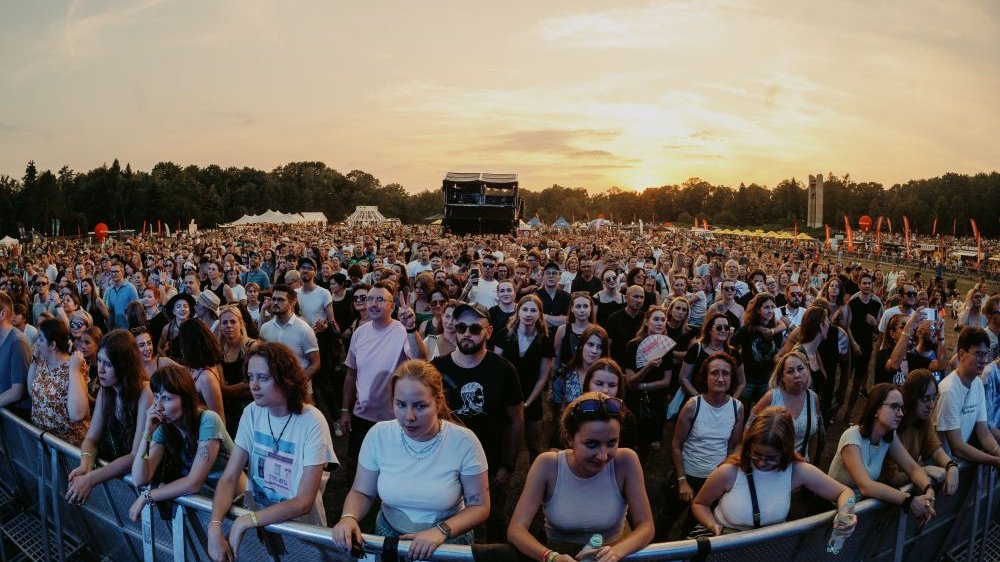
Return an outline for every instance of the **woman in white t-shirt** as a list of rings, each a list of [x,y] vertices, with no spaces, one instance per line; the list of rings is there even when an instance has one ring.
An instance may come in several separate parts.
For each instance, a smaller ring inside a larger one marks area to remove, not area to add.
[[[410,560],[429,560],[435,549],[443,543],[472,545],[473,528],[486,520],[490,511],[486,455],[475,434],[466,428],[451,422],[451,413],[445,401],[441,374],[432,364],[420,360],[404,362],[394,373],[391,388],[395,420],[379,422],[367,433],[361,448],[355,480],[345,500],[341,518],[332,531],[333,543],[345,551],[361,541],[359,521],[367,515],[376,496],[382,501],[376,521],[376,534],[413,541],[409,553]]]
[[[934,507],[935,494],[928,475],[910,455],[900,439],[895,439],[895,432],[903,417],[904,400],[902,394],[890,383],[879,383],[872,388],[858,425],[852,425],[842,435],[828,472],[834,479],[859,491],[862,495],[900,506],[906,511],[911,512],[922,526],[935,515]],[[896,488],[878,481],[886,456],[892,459],[902,472],[906,472],[914,486],[915,494],[906,493]]]
[[[244,532],[253,527],[261,527],[294,519],[307,523],[326,525],[322,494],[328,475],[327,468],[337,464],[327,421],[316,407],[308,403],[307,381],[292,351],[285,345],[274,342],[264,342],[252,349],[247,356],[247,377],[253,402],[245,408],[240,421],[233,452],[217,485],[208,532],[208,551],[214,561],[233,561]],[[248,466],[249,470],[248,502],[255,511],[235,519],[227,537],[223,530],[222,521],[230,509],[243,469]]]

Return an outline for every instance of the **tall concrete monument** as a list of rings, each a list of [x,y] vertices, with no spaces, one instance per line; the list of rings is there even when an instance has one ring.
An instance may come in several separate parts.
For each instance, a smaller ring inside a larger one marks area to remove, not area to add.
[[[824,224],[823,221],[823,176],[821,173],[814,176],[809,174],[808,196],[807,225],[812,228],[822,228]]]

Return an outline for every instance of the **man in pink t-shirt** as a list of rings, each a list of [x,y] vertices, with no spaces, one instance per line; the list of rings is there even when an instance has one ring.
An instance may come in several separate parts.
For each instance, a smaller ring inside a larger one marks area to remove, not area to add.
[[[395,419],[389,388],[392,374],[400,364],[408,359],[427,359],[426,348],[416,329],[414,311],[405,303],[399,307],[398,320],[392,319],[395,285],[384,280],[374,285],[367,295],[367,306],[371,321],[360,326],[353,334],[346,362],[348,370],[344,385],[344,400],[341,412],[341,428],[349,433],[348,457],[356,459],[365,436],[370,428],[377,422]]]

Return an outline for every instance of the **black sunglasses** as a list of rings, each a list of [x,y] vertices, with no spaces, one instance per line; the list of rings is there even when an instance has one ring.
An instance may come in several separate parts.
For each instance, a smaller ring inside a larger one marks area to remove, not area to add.
[[[603,411],[609,414],[617,414],[621,413],[623,405],[622,401],[617,398],[612,398],[603,396],[600,398],[586,399],[578,402],[574,408],[574,413],[589,414],[595,414]]]
[[[455,330],[457,334],[464,334],[467,332],[474,336],[480,335],[485,329],[485,327],[479,324],[472,324],[456,323],[455,326]]]
[[[910,297],[915,297],[919,294],[915,291],[908,291],[904,293],[905,296]]]

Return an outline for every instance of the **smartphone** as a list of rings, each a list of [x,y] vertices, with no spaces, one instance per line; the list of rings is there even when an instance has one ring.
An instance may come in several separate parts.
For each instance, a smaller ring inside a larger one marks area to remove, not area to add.
[[[925,308],[923,311],[925,321],[926,320],[930,320],[932,323],[932,330],[937,321],[937,310],[933,308]]]

